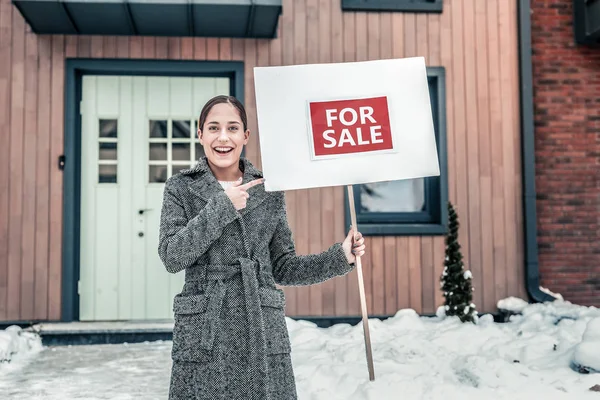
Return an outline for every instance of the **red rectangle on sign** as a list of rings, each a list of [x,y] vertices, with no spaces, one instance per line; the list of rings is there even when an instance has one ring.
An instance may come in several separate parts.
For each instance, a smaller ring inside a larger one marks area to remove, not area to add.
[[[315,156],[322,156],[369,152],[393,149],[388,107],[387,96],[344,100],[309,102],[313,145]]]

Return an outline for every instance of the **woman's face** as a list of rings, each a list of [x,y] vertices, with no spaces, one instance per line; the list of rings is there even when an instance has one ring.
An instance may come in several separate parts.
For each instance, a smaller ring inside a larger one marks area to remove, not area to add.
[[[238,111],[234,106],[228,103],[220,103],[213,106],[208,114],[202,130],[198,129],[198,137],[210,164],[215,167],[222,169],[227,169],[232,167],[233,165],[238,166],[243,146],[247,144],[250,133],[249,129],[245,131]]]

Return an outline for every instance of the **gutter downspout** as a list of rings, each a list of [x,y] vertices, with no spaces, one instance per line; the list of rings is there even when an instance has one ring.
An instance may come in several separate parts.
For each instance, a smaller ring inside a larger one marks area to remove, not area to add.
[[[536,199],[535,176],[535,142],[532,75],[531,19],[530,0],[517,0],[518,14],[519,54],[521,127],[521,136],[523,195],[525,274],[526,288],[531,300],[538,302],[555,301],[554,297],[540,290],[540,281],[538,257]]]

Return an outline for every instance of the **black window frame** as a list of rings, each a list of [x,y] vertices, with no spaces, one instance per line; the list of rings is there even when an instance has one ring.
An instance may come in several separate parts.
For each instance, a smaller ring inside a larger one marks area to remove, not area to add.
[[[342,11],[378,11],[401,12],[416,12],[439,13],[443,12],[443,0],[342,0],[341,5]]]
[[[360,194],[362,185],[353,185],[354,199],[358,228],[364,236],[389,235],[443,235],[447,233],[448,172],[447,163],[446,106],[445,73],[444,67],[427,67],[427,72],[432,109],[437,150],[440,169],[440,176],[425,177],[425,205],[423,211],[413,212],[383,213],[360,213],[361,205]],[[346,226],[352,225],[347,191],[345,189],[345,220]]]

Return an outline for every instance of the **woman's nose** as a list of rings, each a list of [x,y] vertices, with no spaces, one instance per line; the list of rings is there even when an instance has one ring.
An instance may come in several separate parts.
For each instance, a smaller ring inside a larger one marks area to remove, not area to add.
[[[228,139],[225,128],[224,128],[219,131],[218,141],[227,141]]]

